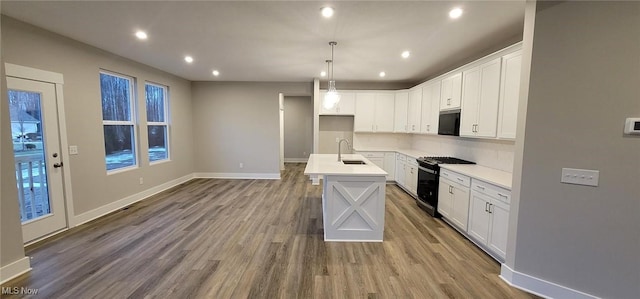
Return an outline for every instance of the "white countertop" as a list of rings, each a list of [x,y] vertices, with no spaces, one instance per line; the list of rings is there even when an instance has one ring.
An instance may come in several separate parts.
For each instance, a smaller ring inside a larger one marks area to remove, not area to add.
[[[367,165],[351,165],[345,164],[337,160],[337,154],[311,154],[306,166],[304,173],[306,175],[341,175],[364,176],[386,176],[388,173],[361,155],[357,154],[342,154],[342,160],[363,160]]]
[[[483,166],[479,165],[459,164],[440,164],[439,166],[444,169],[446,169],[480,180],[493,184],[503,188],[511,190],[512,186],[512,173],[507,172]]]

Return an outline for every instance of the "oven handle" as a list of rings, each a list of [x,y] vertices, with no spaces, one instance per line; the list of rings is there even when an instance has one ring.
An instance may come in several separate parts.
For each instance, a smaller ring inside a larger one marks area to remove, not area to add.
[[[418,165],[419,170],[427,172],[428,173],[435,174],[437,173],[433,170],[429,169],[419,166]]]

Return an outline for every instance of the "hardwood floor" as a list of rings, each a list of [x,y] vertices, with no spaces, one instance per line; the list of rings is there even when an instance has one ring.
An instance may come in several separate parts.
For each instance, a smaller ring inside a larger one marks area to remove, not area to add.
[[[32,257],[32,271],[2,286],[38,289],[36,298],[537,298],[531,295],[510,287],[498,277],[500,265],[442,221],[430,217],[417,207],[413,199],[395,185],[387,185],[385,241],[381,243],[324,243],[323,238],[321,199],[321,186],[313,186],[303,172],[305,164],[288,164],[281,180],[243,180],[195,179],[127,208],[27,248],[27,255]]]

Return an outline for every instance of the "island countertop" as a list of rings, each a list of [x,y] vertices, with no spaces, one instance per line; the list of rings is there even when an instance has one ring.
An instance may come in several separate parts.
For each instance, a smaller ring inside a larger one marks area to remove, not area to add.
[[[342,160],[361,160],[365,162],[365,165],[349,165],[337,160],[337,154],[311,154],[307,163],[304,173],[306,175],[338,175],[361,176],[386,176],[388,173],[361,155],[357,154],[342,154]]]

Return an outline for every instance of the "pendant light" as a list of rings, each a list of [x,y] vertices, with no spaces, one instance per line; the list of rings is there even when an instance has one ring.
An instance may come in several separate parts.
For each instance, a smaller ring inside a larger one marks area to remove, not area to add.
[[[337,45],[337,42],[333,41],[328,43],[331,47],[331,60],[327,60],[329,79],[328,84],[328,88],[327,92],[324,97],[323,101],[323,105],[325,109],[332,109],[340,100],[340,96],[336,89],[335,85],[335,81],[333,76],[334,50],[334,46]]]

